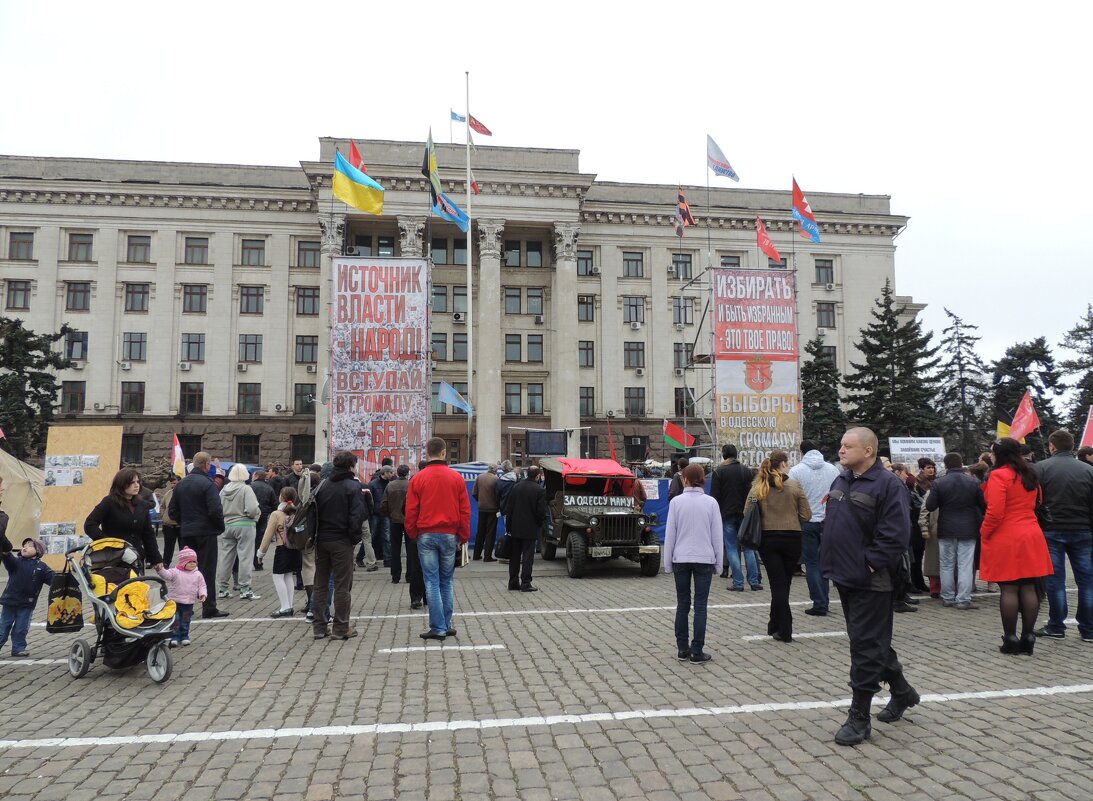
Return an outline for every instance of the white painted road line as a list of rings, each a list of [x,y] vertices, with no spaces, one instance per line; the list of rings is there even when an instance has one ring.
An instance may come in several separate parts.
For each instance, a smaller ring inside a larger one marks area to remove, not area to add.
[[[100,746],[167,744],[188,742],[271,739],[323,736],[330,737],[395,734],[418,732],[498,729],[658,718],[689,718],[837,708],[845,708],[851,702],[847,697],[820,701],[767,702],[721,707],[646,709],[502,719],[427,721],[407,723],[379,723],[286,728],[191,732],[93,737],[65,737],[15,740],[0,740],[0,749],[63,748],[84,748]],[[942,704],[981,700],[1093,693],[1093,684],[1021,688],[959,693],[922,694],[920,704]],[[878,702],[882,705],[887,701],[881,697]]]
[[[845,631],[837,631],[833,632],[819,632],[795,633],[792,635],[794,640],[799,639],[834,637],[844,637],[848,635]],[[765,641],[776,642],[770,635],[746,635],[741,637],[741,640],[751,642]]]
[[[503,645],[466,645],[460,646],[438,645],[436,646],[419,646],[379,649],[376,653],[391,653],[432,652],[468,651],[483,650],[503,650],[507,647]]]
[[[66,658],[58,659],[42,659],[21,658],[17,659],[0,660],[0,666],[21,666],[44,665],[66,664],[68,660]]]

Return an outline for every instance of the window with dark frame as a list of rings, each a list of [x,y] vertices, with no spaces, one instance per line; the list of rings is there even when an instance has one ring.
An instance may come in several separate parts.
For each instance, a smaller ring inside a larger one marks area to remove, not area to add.
[[[543,253],[543,243],[540,241],[529,241],[525,243],[526,255],[526,266],[530,268],[538,268],[544,266]]]
[[[674,390],[674,413],[676,417],[694,417],[694,390],[690,387],[676,387]]]
[[[296,383],[294,386],[294,398],[293,409],[295,415],[313,415],[315,412],[314,400],[315,402],[316,384],[312,383]]]
[[[241,246],[241,266],[265,266],[265,239],[243,239]]]
[[[640,278],[644,277],[644,262],[643,253],[639,252],[623,252],[623,278]]]
[[[309,240],[299,240],[297,243],[297,268],[319,268],[321,265],[321,246],[319,241]]]
[[[65,358],[72,361],[83,361],[87,359],[88,349],[88,340],[89,334],[85,331],[70,331],[66,334],[65,343]]]
[[[584,458],[598,458],[598,435],[589,435],[582,432],[580,442],[580,452]]]
[[[527,410],[528,414],[538,414],[540,415],[544,413],[544,385],[541,383],[529,383],[527,386]]]
[[[675,296],[672,298],[673,304],[673,324],[682,324],[689,325],[693,324],[693,314],[694,306],[692,298],[680,296]]]
[[[673,343],[673,361],[675,369],[686,369],[692,361],[694,344],[689,343]]]
[[[9,253],[8,258],[12,260],[29,261],[33,260],[34,232],[12,232],[9,237]]]
[[[362,256],[372,256],[373,254],[372,237],[368,235],[362,235],[358,234],[354,236],[354,246],[357,250],[357,255]]]
[[[595,366],[595,342],[590,340],[582,340],[578,342],[578,366],[590,368]]]
[[[393,236],[379,236],[377,239],[377,256],[382,257],[391,257],[395,255],[395,240]]]
[[[447,408],[446,404],[441,403],[439,399],[440,386],[440,382],[432,382],[431,393],[431,410],[433,414],[447,414]]]
[[[76,413],[84,411],[86,395],[86,382],[82,381],[63,381],[61,387],[61,411],[67,413]]]
[[[180,447],[183,453],[184,458],[188,459],[192,459],[194,455],[202,450],[202,435],[196,434],[180,434],[178,436]]]
[[[201,414],[203,411],[203,383],[199,382],[182,382],[180,385],[180,397],[179,412],[182,414]]]
[[[457,285],[452,287],[453,301],[452,306],[453,312],[466,314],[467,310],[467,287]]]
[[[468,357],[468,335],[465,333],[454,333],[452,336],[452,361],[462,362],[466,362]]]
[[[787,262],[786,257],[782,257],[781,261],[777,261],[772,258],[768,258],[768,268],[775,269],[787,269]]]
[[[239,356],[238,361],[245,363],[260,363],[262,360],[262,350],[263,336],[260,334],[239,334]]]
[[[125,283],[124,306],[124,311],[131,313],[148,312],[150,300],[150,284],[146,283]]]
[[[817,327],[822,328],[832,329],[836,327],[836,316],[835,303],[831,302],[819,302],[816,304],[817,316]]]
[[[687,280],[693,279],[692,254],[688,253],[672,253],[672,261],[676,279]]]
[[[203,284],[185,284],[183,287],[183,313],[207,313],[208,291],[208,286]]]
[[[521,385],[518,383],[505,383],[505,414],[521,414]]]
[[[146,264],[151,263],[151,235],[128,235],[127,240],[126,262],[131,263]]]
[[[544,337],[540,334],[529,334],[527,337],[527,363],[544,363]]]
[[[306,287],[300,286],[296,288],[296,314],[302,316],[315,316],[319,314],[320,304],[320,291],[319,287]]]
[[[203,362],[205,351],[205,333],[182,333],[181,338],[181,349],[180,360],[184,362]]]
[[[143,464],[143,434],[123,434],[121,445],[121,462],[124,464]]]
[[[541,287],[528,287],[526,290],[526,313],[530,315],[544,315],[544,289]]]
[[[522,337],[518,334],[505,334],[505,362],[522,362]]]
[[[593,275],[594,259],[594,251],[580,250],[577,253],[576,267],[578,276],[589,276]]]
[[[6,309],[11,310],[30,310],[31,283],[29,280],[8,280],[6,286]]]
[[[595,417],[595,387],[591,386],[583,386],[579,388],[579,413],[582,418]]]
[[[815,258],[815,283],[820,284],[832,284],[835,282],[834,271],[834,263],[833,259],[827,259]]]
[[[822,355],[830,359],[833,364],[837,364],[837,346],[820,346],[819,350]]]
[[[124,332],[123,337],[122,360],[130,362],[142,362],[146,361],[147,355],[147,333],[139,332]]]
[[[452,263],[455,265],[467,265],[467,239],[453,239],[453,256]]]
[[[89,311],[90,307],[91,293],[91,284],[88,282],[66,282],[66,311]]]
[[[741,258],[737,255],[720,255],[720,266],[723,268],[739,268],[741,265]]]
[[[145,382],[121,382],[121,399],[120,404],[122,413],[143,413],[145,409]]]
[[[644,322],[644,298],[640,296],[623,296],[623,304],[624,322],[628,323],[633,322]]]
[[[260,464],[260,435],[235,435],[234,452],[235,461],[245,464]]]
[[[645,417],[645,387],[624,387],[624,412],[627,417]]]
[[[435,313],[448,313],[447,290],[447,285],[434,285],[432,289],[432,311]]]
[[[521,313],[522,304],[521,291],[520,287],[506,287],[504,290],[504,304],[505,314],[517,315]]]
[[[314,436],[311,434],[295,434],[290,436],[290,462],[299,459],[306,464],[312,463],[314,458]]]
[[[295,362],[298,364],[316,364],[318,359],[318,343],[319,337],[316,335],[297,335],[295,339]]]
[[[595,299],[593,295],[578,295],[578,321],[586,322],[594,322],[595,318]]]
[[[69,233],[68,261],[75,262],[88,262],[92,261],[93,249],[93,235],[86,233]]]
[[[237,414],[261,414],[261,384],[252,382],[238,383],[237,394]]]
[[[239,288],[240,305],[239,310],[240,314],[261,315],[264,313],[264,302],[265,288],[262,286],[245,286],[241,285]]]
[[[645,365],[645,342],[638,342],[628,341],[624,343],[624,368],[643,368]]]
[[[521,243],[517,240],[505,240],[505,267],[521,267]]]
[[[209,237],[186,237],[184,241],[184,263],[192,265],[207,265],[209,252]]]
[[[444,265],[448,264],[448,240],[444,238],[433,237],[431,245],[431,257],[434,265]]]
[[[432,359],[439,362],[448,361],[448,337],[446,332],[432,332],[431,348],[432,346]]]

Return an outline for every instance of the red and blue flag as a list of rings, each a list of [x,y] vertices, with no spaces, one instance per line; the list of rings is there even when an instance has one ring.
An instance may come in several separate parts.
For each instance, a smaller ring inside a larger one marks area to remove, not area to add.
[[[799,222],[801,236],[808,239],[817,244],[821,242],[818,224],[807,199],[794,178],[792,192],[792,217]]]

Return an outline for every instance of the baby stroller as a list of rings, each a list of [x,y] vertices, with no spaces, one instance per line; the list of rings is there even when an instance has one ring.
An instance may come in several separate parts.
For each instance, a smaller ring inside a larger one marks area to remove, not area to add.
[[[130,543],[116,538],[106,538],[93,541],[81,549],[67,553],[67,567],[83,595],[90,601],[96,633],[94,646],[81,638],[74,642],[68,655],[68,670],[74,678],[84,677],[101,652],[103,663],[110,668],[125,669],[144,662],[149,676],[156,683],[166,682],[172,673],[172,662],[167,643],[173,629],[176,609],[175,602],[166,599],[167,589],[165,580],[153,575],[139,575],[140,559]],[[66,603],[82,607],[82,599],[68,598]]]

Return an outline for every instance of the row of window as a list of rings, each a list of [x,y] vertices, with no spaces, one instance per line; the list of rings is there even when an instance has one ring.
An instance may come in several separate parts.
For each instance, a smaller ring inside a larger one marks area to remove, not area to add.
[[[147,283],[126,283],[124,291],[124,311],[131,313],[147,313],[150,309],[151,284]],[[92,282],[65,282],[65,311],[91,311]],[[182,313],[208,313],[209,286],[204,284],[185,284],[182,288]],[[32,288],[30,280],[7,280],[6,306],[7,310],[29,310]],[[239,314],[263,315],[266,286],[241,286],[239,290],[240,303]],[[303,316],[318,316],[320,305],[320,288],[299,286],[296,290],[296,314]]]
[[[644,278],[646,274],[644,253],[623,251],[622,278]],[[682,280],[691,280],[694,276],[692,254],[675,252],[671,254],[672,277]],[[835,282],[834,260],[830,258],[814,258],[815,283],[827,285]],[[582,276],[593,276],[600,273],[595,264],[593,251],[582,250],[577,252],[577,275]],[[740,268],[742,263],[741,257],[737,255],[721,255],[720,266],[724,268]],[[768,258],[768,268],[779,269],[787,269],[787,263],[785,257],[780,261]]]
[[[137,414],[145,412],[146,383],[137,381],[121,382],[120,404],[119,411],[124,414]],[[202,414],[204,409],[204,382],[181,382],[179,392],[179,414]],[[81,413],[85,411],[86,401],[86,381],[63,381],[61,388],[61,413]],[[238,383],[236,414],[262,414],[262,385],[258,383]],[[293,413],[299,415],[313,414],[316,389],[316,384],[294,384]]]
[[[233,460],[246,464],[262,464],[261,435],[234,435]],[[122,438],[122,446],[121,459],[123,464],[143,464],[144,434],[125,434]],[[290,435],[290,448],[289,461],[300,459],[306,463],[311,463],[314,457],[314,438],[311,434]],[[178,438],[185,458],[189,459],[202,450],[202,435],[180,434]]]
[[[94,233],[69,232],[67,246],[67,262],[94,262]],[[185,236],[183,242],[182,263],[190,265],[209,265],[209,236]],[[151,264],[152,235],[131,234],[127,236],[125,262],[132,264]],[[266,254],[266,239],[243,239],[240,243],[239,266],[267,267]],[[8,258],[12,260],[34,261],[34,232],[13,232],[9,235]],[[320,241],[315,240],[297,240],[297,258],[295,266],[303,268],[319,268],[321,261]]]
[[[122,351],[121,360],[127,362],[145,362],[148,356],[148,334],[143,332],[124,332],[122,336]],[[186,362],[205,362],[206,333],[182,333],[181,338],[180,360]],[[263,334],[240,334],[238,342],[238,361],[246,363],[261,363],[263,359]],[[72,361],[83,361],[88,358],[89,346],[89,333],[85,331],[71,331],[66,334],[64,350],[66,358]],[[295,340],[295,364],[314,364],[318,363],[319,339],[318,335],[296,335]]]

